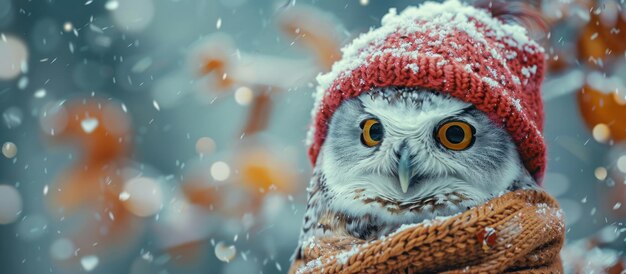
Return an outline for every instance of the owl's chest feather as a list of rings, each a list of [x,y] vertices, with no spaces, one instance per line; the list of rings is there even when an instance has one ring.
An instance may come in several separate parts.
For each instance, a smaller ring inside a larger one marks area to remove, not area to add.
[[[325,231],[323,233],[330,233],[337,236],[350,236],[366,240],[375,239],[387,234],[396,229],[400,225],[395,225],[382,221],[374,216],[368,214],[357,216],[353,216],[343,212],[327,210],[320,215],[317,226]]]
[[[305,227],[304,232],[312,236],[322,236],[326,235],[341,236],[350,236],[366,240],[375,239],[388,234],[407,222],[405,218],[401,218],[398,216],[404,213],[411,212],[418,209],[417,205],[410,204],[402,205],[388,201],[367,197],[362,195],[362,191],[356,190],[353,197],[339,197],[330,193],[326,185],[324,176],[320,176],[318,181],[310,191],[310,197],[315,203],[309,204],[309,208],[305,218]],[[387,212],[386,218],[382,218],[379,214],[364,212],[357,213],[344,208],[337,208],[332,206],[336,199],[347,199],[353,200],[359,207],[376,207]],[[388,217],[398,215],[397,219]]]

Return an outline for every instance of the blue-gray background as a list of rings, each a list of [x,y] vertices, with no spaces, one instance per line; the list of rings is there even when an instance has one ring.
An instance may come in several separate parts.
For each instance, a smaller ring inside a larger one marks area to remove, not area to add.
[[[283,1],[223,0],[142,0],[155,8],[146,28],[135,32],[123,31],[105,7],[105,1],[71,1],[49,0],[0,0],[0,33],[17,37],[26,43],[29,52],[28,71],[20,76],[7,80],[0,80],[0,113],[18,109],[22,117],[22,123],[15,128],[0,123],[0,142],[13,141],[19,149],[16,159],[0,158],[0,183],[16,186],[24,200],[23,211],[15,223],[0,226],[0,273],[66,273],[50,256],[50,244],[58,238],[53,219],[44,208],[42,188],[73,162],[67,156],[72,147],[51,149],[43,140],[39,125],[40,110],[46,102],[91,96],[92,91],[101,98],[112,98],[126,104],[135,130],[133,160],[148,166],[155,173],[179,177],[182,173],[179,163],[196,160],[195,142],[199,137],[209,136],[216,142],[216,154],[226,153],[241,140],[235,137],[245,121],[248,108],[239,104],[229,95],[212,104],[198,101],[186,75],[188,50],[193,43],[216,31],[216,21],[220,18],[222,22],[221,31],[230,34],[241,51],[287,57],[302,57],[307,52],[292,45],[275,26],[273,19]],[[608,224],[620,222],[601,201],[611,184],[595,179],[594,170],[598,167],[615,165],[607,156],[611,146],[596,142],[581,120],[574,93],[566,92],[558,96],[547,96],[545,136],[549,149],[549,166],[545,186],[558,197],[566,213],[569,241],[590,235]],[[239,255],[229,264],[217,260],[212,245],[206,244],[201,251],[202,262],[187,267],[171,266],[167,263],[155,267],[154,273],[210,273],[285,272],[289,264],[288,259],[296,243],[304,201],[300,196],[294,203],[295,213],[277,220],[262,233],[257,233],[249,237],[264,237],[276,242],[274,251],[266,253],[264,247],[246,246],[240,236],[241,250],[252,250],[246,261]],[[297,171],[304,178],[311,172],[303,142],[309,122],[313,88],[306,87],[274,95],[275,104],[266,137],[275,145],[295,151]],[[337,17],[350,37],[379,25],[380,19],[392,6],[401,9],[420,1],[371,1],[365,6],[357,0],[296,1],[296,5],[308,4],[329,12]],[[144,251],[154,249],[153,234],[146,233],[123,257],[109,260],[102,258],[92,273],[148,273],[138,267],[132,267]],[[564,28],[551,36],[568,41],[576,30]],[[131,68],[143,59],[153,64],[139,74]],[[62,29],[66,21],[81,29],[78,36]],[[232,240],[227,232],[215,232],[212,238]],[[45,98],[35,98],[33,93],[43,88],[47,91]],[[20,89],[18,81],[25,76],[29,83]],[[154,110],[153,99],[160,102],[160,111]],[[102,32],[89,27],[90,23],[101,28]],[[562,87],[558,82],[545,87]],[[69,49],[70,41],[75,49],[72,53]],[[261,245],[261,240],[249,245]],[[307,184],[303,178],[298,184]]]

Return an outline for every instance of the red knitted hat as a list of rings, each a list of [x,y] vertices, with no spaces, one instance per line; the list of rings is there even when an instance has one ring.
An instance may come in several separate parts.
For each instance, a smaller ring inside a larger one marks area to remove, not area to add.
[[[456,0],[451,0],[443,3],[428,2],[418,7],[408,7],[399,16],[394,8],[382,18],[382,26],[360,36],[342,50],[343,59],[334,64],[331,71],[317,78],[319,83],[313,114],[313,120],[308,139],[310,159],[314,165],[326,137],[331,116],[344,100],[355,97],[374,88],[395,86],[408,87],[420,87],[448,94],[471,104],[488,115],[490,119],[507,130],[510,134],[528,171],[540,184],[546,165],[546,149],[542,135],[544,114],[540,91],[544,70],[544,50],[529,38],[525,29],[516,25],[511,25],[494,18],[486,11],[462,4]]]

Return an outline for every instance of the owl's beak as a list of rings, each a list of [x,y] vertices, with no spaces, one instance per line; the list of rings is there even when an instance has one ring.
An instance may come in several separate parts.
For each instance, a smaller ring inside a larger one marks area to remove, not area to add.
[[[408,191],[412,172],[411,159],[411,158],[410,154],[407,149],[403,149],[398,162],[398,176],[401,188],[404,194]]]

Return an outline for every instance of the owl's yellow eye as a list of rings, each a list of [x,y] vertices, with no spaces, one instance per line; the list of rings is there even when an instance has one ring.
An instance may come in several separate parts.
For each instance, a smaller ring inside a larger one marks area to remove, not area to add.
[[[450,121],[440,125],[436,133],[437,140],[446,148],[452,150],[459,151],[464,150],[470,147],[474,143],[475,139],[475,131],[474,127],[467,123],[462,121]]]
[[[383,135],[383,130],[382,126],[378,120],[374,119],[367,119],[361,122],[360,127],[362,130],[361,137],[361,141],[365,146],[369,147],[373,147],[377,145],[382,141]]]

